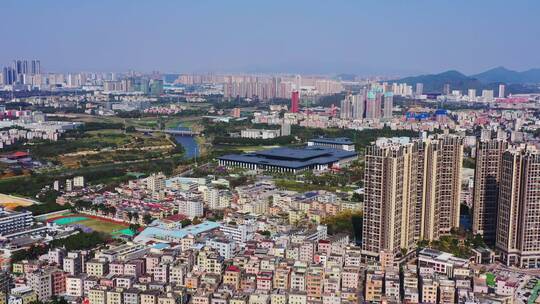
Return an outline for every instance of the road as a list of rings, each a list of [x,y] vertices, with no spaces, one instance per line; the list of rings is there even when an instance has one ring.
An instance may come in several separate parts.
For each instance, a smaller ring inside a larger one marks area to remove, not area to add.
[[[135,128],[136,131],[143,132],[149,132],[147,133],[156,132],[163,132],[169,134],[178,135],[191,136],[195,136],[199,135],[199,133],[191,130],[182,130],[170,129],[160,130],[156,129],[140,128]]]
[[[192,174],[195,169],[198,168],[203,168],[207,167],[210,163],[211,162],[208,162],[198,166],[191,166],[190,169],[189,169],[178,174],[177,176],[181,177],[185,177]]]

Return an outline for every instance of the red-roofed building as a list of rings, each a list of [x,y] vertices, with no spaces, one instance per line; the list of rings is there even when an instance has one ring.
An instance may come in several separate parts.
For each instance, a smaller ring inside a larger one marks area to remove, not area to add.
[[[226,271],[229,271],[240,272],[241,270],[238,266],[232,265],[228,266],[226,269]]]
[[[29,157],[29,153],[21,151],[17,151],[7,156],[8,159],[14,159],[12,160],[19,159]]]
[[[239,267],[232,265],[226,268],[223,278],[223,284],[234,287],[236,289],[240,288],[241,276],[241,271]]]
[[[164,220],[173,221],[181,221],[187,218],[185,215],[181,214],[174,214],[169,216],[165,218],[164,219]]]
[[[326,254],[329,255],[331,251],[331,243],[327,240],[319,240],[318,243],[318,251]]]
[[[272,288],[272,280],[273,276],[272,272],[260,272],[257,276],[256,281],[257,279],[257,290],[261,290],[270,291]]]

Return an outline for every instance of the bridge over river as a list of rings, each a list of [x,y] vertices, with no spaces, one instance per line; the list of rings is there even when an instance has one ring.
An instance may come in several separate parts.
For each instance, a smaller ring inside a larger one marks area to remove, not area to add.
[[[156,132],[161,132],[175,135],[188,136],[196,136],[200,134],[199,132],[196,132],[189,129],[168,129],[160,130],[156,129],[136,128],[137,131],[142,132],[147,132],[151,133]]]

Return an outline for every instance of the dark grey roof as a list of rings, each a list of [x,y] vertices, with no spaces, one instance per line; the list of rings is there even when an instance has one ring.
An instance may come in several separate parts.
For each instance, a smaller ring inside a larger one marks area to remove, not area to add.
[[[260,165],[268,165],[286,168],[299,169],[317,165],[326,165],[331,164],[343,159],[354,157],[358,155],[356,152],[330,148],[314,147],[307,147],[296,149],[288,148],[277,148],[261,151],[255,153],[237,154],[224,155],[217,159],[223,160],[250,163]]]
[[[301,160],[311,159],[312,158],[326,156],[324,155],[330,154],[328,150],[323,148],[303,149],[296,149],[284,147],[276,148],[255,152],[256,155],[268,158],[276,159]]]

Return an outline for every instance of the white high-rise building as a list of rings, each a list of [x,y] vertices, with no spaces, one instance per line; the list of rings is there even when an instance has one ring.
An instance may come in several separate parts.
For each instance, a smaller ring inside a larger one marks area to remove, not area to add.
[[[417,96],[421,96],[423,93],[423,83],[418,83],[416,84],[416,88],[415,95]]]
[[[231,196],[228,190],[220,190],[216,188],[204,186],[199,186],[199,190],[203,195],[203,201],[210,210],[223,209],[230,207]]]
[[[206,188],[203,192],[203,199],[205,203],[207,203],[209,209],[211,210],[220,209],[219,202],[220,193],[219,189],[213,188]]]
[[[210,238],[212,239],[207,239],[205,245],[210,247],[218,251],[219,255],[225,258],[226,259],[230,259],[234,256],[237,246],[236,241],[225,238]]]
[[[155,174],[155,173],[149,176],[146,181],[148,190],[154,193],[162,191],[165,187],[165,182],[166,178],[164,174],[160,172],[161,173]]]
[[[204,213],[203,212],[203,203],[199,201],[183,200],[179,202],[178,207],[178,214],[182,214],[191,219],[195,218],[196,217],[202,217]]]
[[[47,300],[53,295],[53,290],[51,273],[40,269],[38,270],[27,274],[28,285],[36,292],[38,299],[42,301]]]
[[[389,92],[385,92],[387,93],[384,93],[384,97],[383,114],[383,118],[387,119],[391,119],[392,118],[393,108],[393,93]]]
[[[468,97],[469,101],[475,101],[476,99],[476,89],[468,89]]]
[[[256,225],[251,224],[247,223],[245,224],[237,224],[233,225],[229,224],[225,224],[220,226],[220,231],[222,232],[230,238],[240,243],[244,243],[252,239],[256,230]]]
[[[85,183],[84,176],[76,176],[75,178],[74,176],[73,182],[73,186],[76,187],[84,187]]]
[[[498,97],[501,98],[505,98],[505,86],[504,84],[500,84],[499,86]]]
[[[281,126],[281,136],[287,136],[291,135],[291,125],[289,123],[285,122],[283,122]]]
[[[364,100],[363,95],[358,94],[356,95],[351,95],[352,111],[352,117],[353,119],[358,120],[362,119],[364,115]]]
[[[73,189],[73,180],[71,179],[67,179],[66,182],[65,190],[68,192],[71,192]]]
[[[349,95],[348,95],[341,101],[340,108],[340,118],[343,119],[348,119],[352,118],[352,106],[351,101]]]
[[[494,95],[493,90],[482,90],[482,97],[483,101],[488,102],[492,102],[494,98]]]

